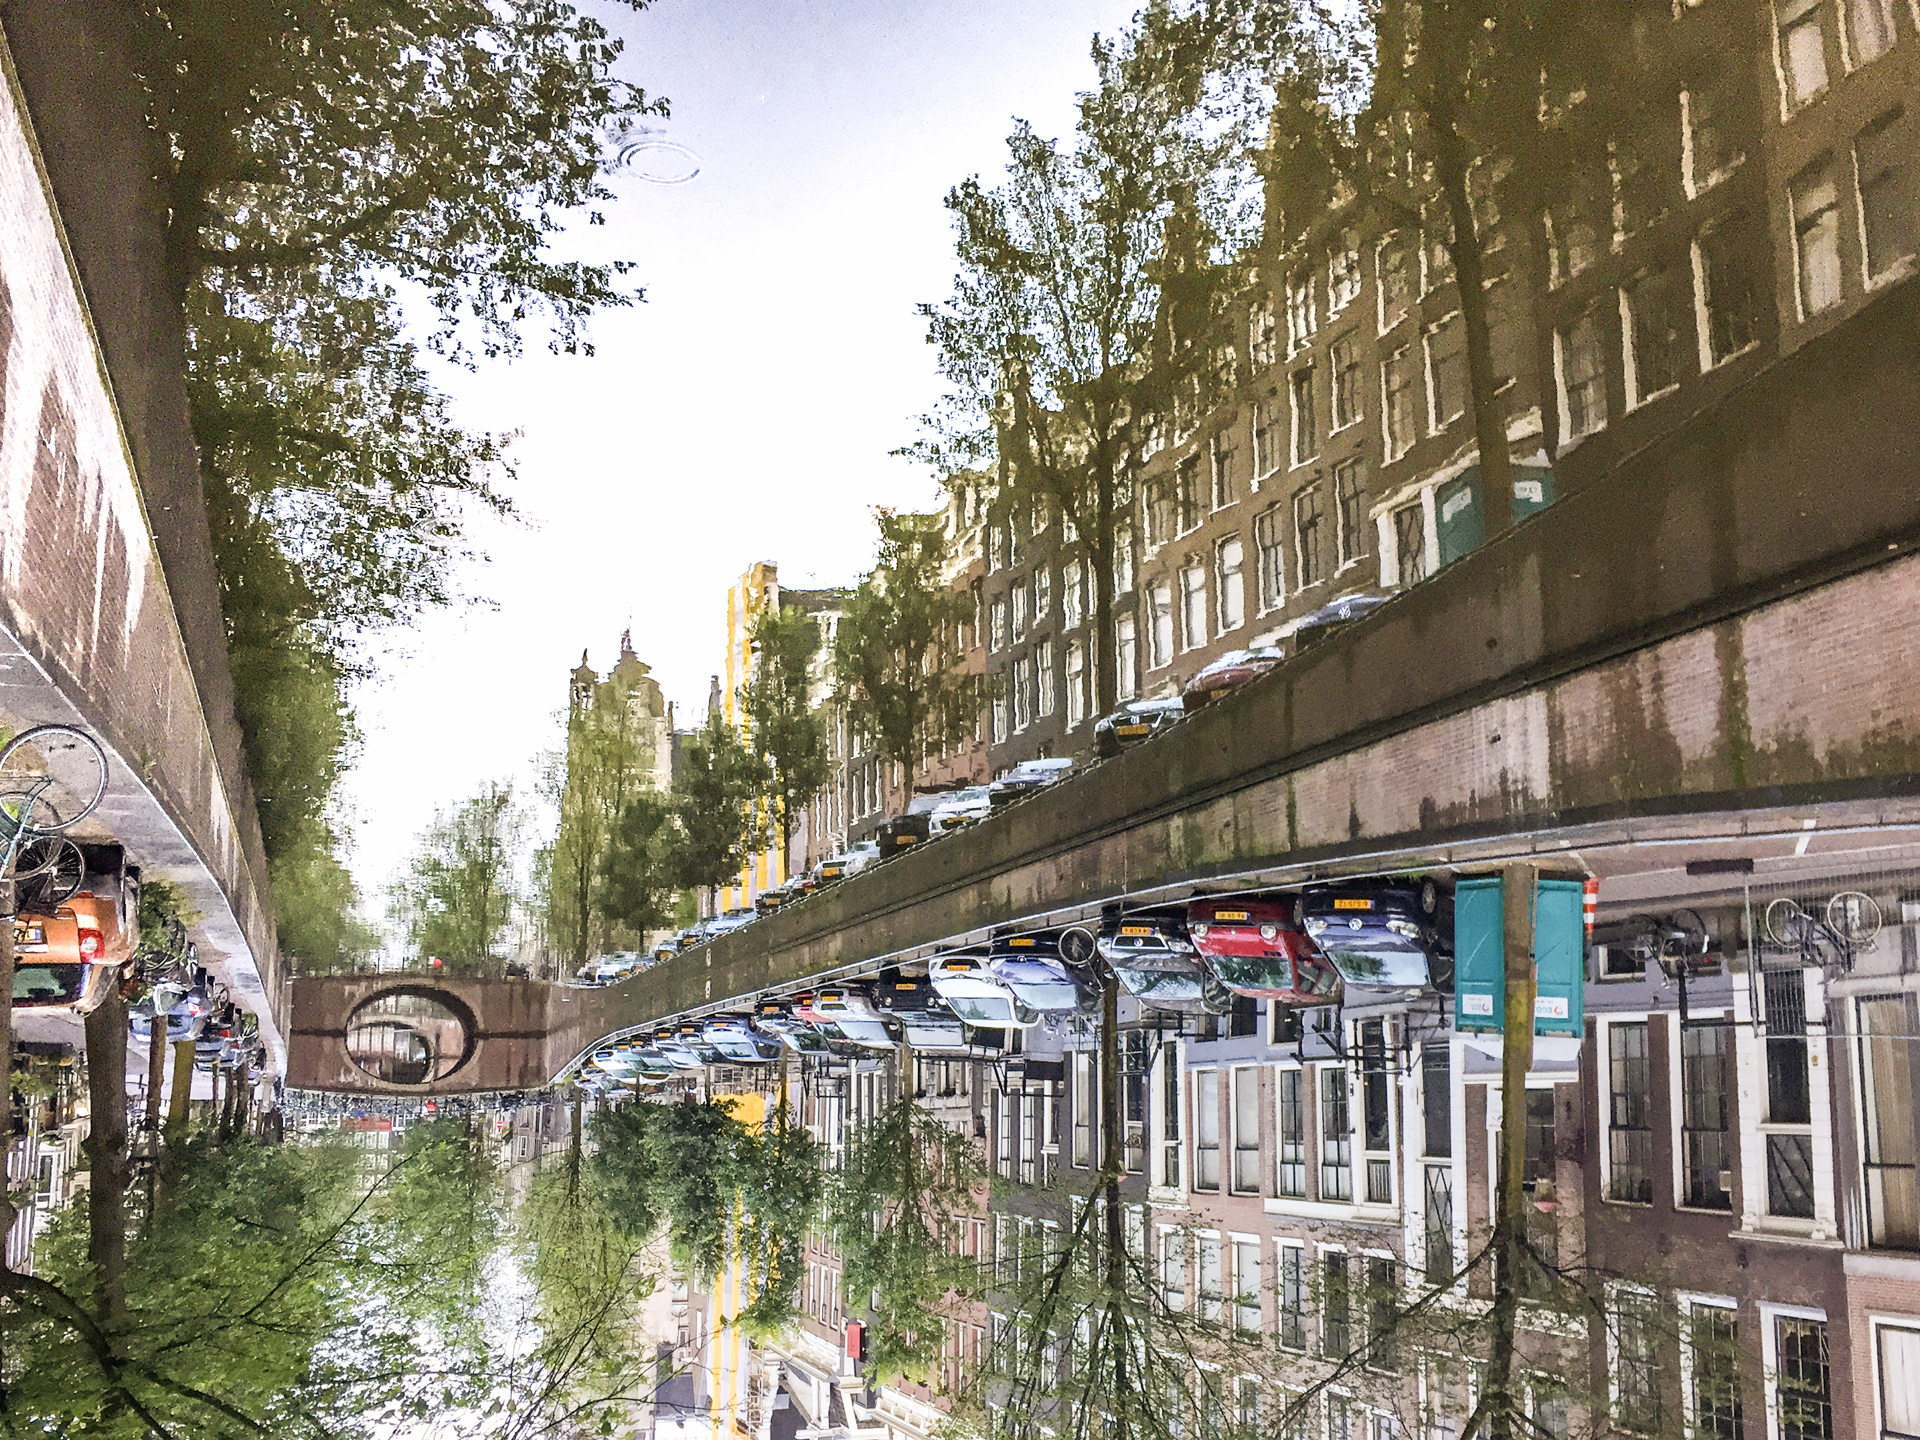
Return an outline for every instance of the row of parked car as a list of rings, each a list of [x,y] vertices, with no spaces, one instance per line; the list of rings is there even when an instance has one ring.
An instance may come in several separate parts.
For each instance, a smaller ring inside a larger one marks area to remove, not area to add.
[[[1305,1009],[1339,1002],[1347,985],[1387,991],[1452,990],[1454,966],[1453,893],[1446,879],[1430,876],[1343,881],[1297,891],[1208,895],[1111,916],[1100,924],[995,936],[987,944],[937,955],[920,975],[890,969],[873,980],[832,985],[760,1002],[751,1012],[659,1029],[649,1038],[606,1047],[593,1057],[588,1083],[599,1086],[666,1081],[677,1070],[718,1063],[764,1063],[787,1053],[870,1052],[906,1043],[923,1052],[999,1045],[1007,1031],[1097,1010],[1106,969],[1146,1008],[1182,1015],[1227,1014],[1239,996]]]
[[[158,1025],[164,1028],[165,1044],[194,1043],[196,1068],[208,1072],[218,1069],[236,1070],[249,1064],[257,1066],[265,1059],[254,1016],[240,1011],[203,970],[188,985],[165,981],[154,984],[147,994],[128,1008],[132,1033],[141,1040],[149,1040]]]

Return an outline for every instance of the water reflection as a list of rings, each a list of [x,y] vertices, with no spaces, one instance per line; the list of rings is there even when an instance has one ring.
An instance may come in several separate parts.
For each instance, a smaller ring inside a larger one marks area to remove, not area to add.
[[[422,1085],[450,1076],[466,1060],[470,1045],[470,1030],[464,1018],[438,998],[421,992],[391,991],[364,1002],[352,1014],[346,1036],[348,1055],[362,1071],[388,1084]]]

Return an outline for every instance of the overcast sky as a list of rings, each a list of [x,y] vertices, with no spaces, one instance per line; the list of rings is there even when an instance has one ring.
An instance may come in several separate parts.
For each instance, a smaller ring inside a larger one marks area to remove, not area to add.
[[[352,864],[372,908],[433,812],[496,778],[531,788],[534,756],[558,744],[567,673],[585,649],[604,673],[623,628],[681,710],[702,705],[723,644],[725,589],[755,559],[775,560],[786,585],[848,583],[871,562],[873,505],[927,506],[937,497],[930,475],[891,455],[941,389],[914,305],[946,296],[954,268],[945,193],[968,174],[999,175],[1014,115],[1053,135],[1071,130],[1073,96],[1091,83],[1090,38],[1125,24],[1136,0],[658,0],[641,15],[598,5],[629,42],[621,73],[673,104],[664,135],[698,154],[701,173],[682,186],[619,178],[606,226],[568,235],[581,254],[634,259],[647,303],[596,320],[594,357],[551,357],[534,340],[525,359],[442,376],[466,424],[518,433],[520,526],[483,525],[474,537],[491,558],[462,579],[489,604],[431,616],[383,649],[377,678],[356,697],[366,745],[348,791],[356,835]]]

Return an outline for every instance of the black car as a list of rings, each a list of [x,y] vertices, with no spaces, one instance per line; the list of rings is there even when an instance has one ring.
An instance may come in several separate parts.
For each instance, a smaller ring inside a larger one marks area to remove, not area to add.
[[[1234,998],[1199,955],[1186,927],[1184,914],[1177,912],[1140,912],[1104,922],[1097,938],[1097,950],[1113,971],[1123,990],[1149,1008],[1181,1014],[1216,1015],[1231,1013]]]
[[[1390,594],[1362,592],[1336,598],[1305,616],[1298,622],[1293,639],[1296,653],[1321,642],[1338,629],[1365,617],[1395,597]]]
[[[1186,713],[1184,700],[1178,695],[1156,699],[1131,701],[1097,721],[1094,731],[1095,751],[1102,758],[1110,758],[1129,746],[1143,742],[1184,718]]]
[[[996,809],[1024,798],[1064,778],[1072,770],[1074,762],[1069,756],[1022,761],[988,786],[990,806]]]
[[[1302,894],[1301,925],[1348,983],[1375,988],[1452,990],[1454,973],[1452,888],[1435,877],[1419,879],[1369,879],[1312,886]]]
[[[945,788],[938,791],[916,794],[911,798],[906,813],[889,818],[879,829],[875,837],[879,845],[881,859],[886,859],[931,838],[932,813],[948,792]]]

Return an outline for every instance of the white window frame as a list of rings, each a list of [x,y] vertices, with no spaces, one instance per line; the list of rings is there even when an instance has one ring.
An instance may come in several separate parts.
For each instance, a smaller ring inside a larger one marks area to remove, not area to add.
[[[1883,1440],[1888,1433],[1887,1419],[1884,1412],[1884,1386],[1882,1378],[1880,1339],[1881,1333],[1886,1330],[1895,1330],[1920,1335],[1920,1315],[1891,1313],[1885,1314],[1870,1311],[1868,1315],[1871,1381],[1873,1388],[1873,1440]]]
[[[1434,436],[1441,435],[1453,424],[1469,413],[1471,406],[1471,372],[1462,374],[1461,408],[1452,415],[1441,415],[1440,410],[1441,396],[1435,357],[1435,340],[1452,325],[1459,324],[1462,328],[1459,361],[1464,373],[1467,366],[1463,315],[1455,310],[1422,331],[1422,345],[1427,397],[1427,434]]]
[[[1694,1370],[1695,1364],[1692,1330],[1693,1311],[1700,1309],[1711,1309],[1734,1313],[1737,1325],[1740,1306],[1737,1297],[1682,1290],[1675,1295],[1676,1307],[1682,1320],[1680,1340],[1680,1380],[1683,1432],[1688,1440],[1694,1440],[1699,1430],[1696,1423],[1697,1405]]]
[[[1762,1375],[1765,1405],[1766,1431],[1769,1440],[1781,1440],[1782,1433],[1780,1423],[1777,1383],[1778,1354],[1775,1321],[1781,1318],[1814,1320],[1824,1324],[1830,1324],[1826,1310],[1819,1308],[1761,1301],[1758,1307],[1761,1326],[1762,1356]],[[1835,1384],[1837,1368],[1829,1358],[1828,1373],[1829,1403],[1835,1403],[1838,1388]]]

